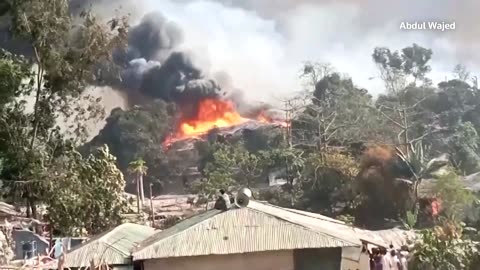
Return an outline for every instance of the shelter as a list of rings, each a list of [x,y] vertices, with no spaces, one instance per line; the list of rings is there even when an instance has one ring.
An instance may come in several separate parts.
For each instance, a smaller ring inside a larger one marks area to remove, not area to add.
[[[133,266],[131,258],[131,250],[139,243],[155,233],[155,229],[147,226],[129,223],[125,223],[111,230],[96,236],[90,239],[84,243],[75,247],[66,253],[64,266],[72,269],[77,268],[90,267],[92,259],[95,265],[106,264],[116,269],[120,268],[133,269]]]
[[[235,207],[225,211],[213,209],[185,220],[168,229],[153,235],[145,240],[134,251],[133,256],[134,262],[140,262],[145,270],[162,269],[177,269],[188,270],[217,269],[228,268],[232,270],[241,269],[257,270],[270,269],[341,269],[342,257],[349,256],[358,261],[362,244],[365,239],[369,243],[386,246],[391,243],[386,243],[381,237],[376,238],[369,235],[363,230],[352,227],[340,221],[317,214],[279,207],[254,201],[250,201],[246,207],[241,208]]]

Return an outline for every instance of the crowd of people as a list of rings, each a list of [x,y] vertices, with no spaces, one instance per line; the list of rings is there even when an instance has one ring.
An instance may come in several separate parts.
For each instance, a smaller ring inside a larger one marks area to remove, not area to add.
[[[377,248],[372,248],[371,252],[367,250],[370,256],[370,270],[408,270],[408,248],[404,247],[400,250],[394,249],[393,245],[390,245],[389,249],[383,247]]]

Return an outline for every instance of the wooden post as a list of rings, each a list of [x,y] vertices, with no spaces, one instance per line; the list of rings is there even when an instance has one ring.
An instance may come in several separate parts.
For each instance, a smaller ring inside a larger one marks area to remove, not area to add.
[[[152,187],[153,189],[153,184],[150,184],[149,187],[150,203],[151,213],[152,223],[152,227],[154,227],[155,223],[155,214],[153,206],[153,194]]]

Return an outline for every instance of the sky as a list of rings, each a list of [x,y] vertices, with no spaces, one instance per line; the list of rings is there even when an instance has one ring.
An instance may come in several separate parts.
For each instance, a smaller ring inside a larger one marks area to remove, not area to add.
[[[183,41],[176,50],[191,51],[197,65],[201,66],[213,78],[219,73],[228,74],[234,87],[241,90],[248,100],[273,104],[292,96],[303,89],[299,76],[306,61],[329,63],[339,72],[351,76],[356,85],[367,89],[374,97],[385,91],[371,56],[375,47],[382,46],[395,50],[399,50],[414,43],[433,50],[431,79],[434,83],[453,78],[452,72],[456,64],[463,64],[475,75],[480,68],[480,28],[476,27],[480,22],[480,1],[476,0],[279,0],[88,0],[94,2],[93,9],[95,13],[106,20],[115,15],[129,13],[131,26],[137,24],[145,14],[157,11],[183,31]],[[417,31],[400,29],[401,22],[437,21],[456,24],[455,30],[443,31],[421,30]],[[121,97],[102,88],[107,111],[116,106]]]
[[[313,61],[332,64],[337,71],[348,74],[358,86],[366,88],[374,95],[383,92],[383,85],[379,79],[377,70],[371,59],[371,55],[375,46],[384,46],[397,50],[415,43],[433,50],[432,71],[431,77],[435,82],[452,77],[452,71],[455,65],[461,63],[474,72],[479,68],[479,57],[476,53],[480,31],[475,29],[475,24],[479,21],[473,9],[480,7],[480,3],[473,0],[454,1],[450,0],[394,0],[390,1],[370,0],[340,0],[336,1],[322,0],[237,0],[233,1],[179,0],[123,0],[120,12],[131,12],[131,24],[135,25],[145,13],[159,10],[166,18],[179,26],[184,34],[184,41],[180,49],[193,51],[199,64],[213,76],[218,72],[225,72],[229,74],[236,88],[240,89],[251,99],[268,102],[272,99],[280,99],[303,89],[298,77],[305,61]],[[412,22],[416,20],[455,22],[456,29],[448,32],[400,30],[400,22]],[[105,16],[111,15],[112,0],[97,0],[101,3],[93,9]]]

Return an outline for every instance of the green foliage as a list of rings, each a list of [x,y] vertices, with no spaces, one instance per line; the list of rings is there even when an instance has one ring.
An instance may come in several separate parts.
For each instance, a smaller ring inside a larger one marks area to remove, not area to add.
[[[477,252],[478,248],[477,244],[468,239],[462,239],[462,228],[457,224],[450,222],[446,223],[433,229],[424,231],[420,234],[420,238],[415,245],[412,251],[412,258],[409,269],[418,270],[474,270],[476,259],[479,256]]]
[[[410,211],[410,210],[406,212],[405,219],[403,220],[404,226],[406,229],[410,230],[414,229],[417,224],[418,220],[418,206],[416,206],[413,211]]]
[[[110,154],[108,147],[104,147],[99,149],[96,155],[91,155],[85,159],[77,152],[73,151],[67,156],[57,160],[50,175],[51,179],[47,184],[48,188],[44,198],[47,206],[49,220],[56,230],[60,231],[64,235],[80,235],[86,232],[90,235],[97,234],[118,225],[121,221],[121,214],[126,211],[127,204],[123,194],[125,183],[122,172],[116,167],[116,158]]]
[[[129,163],[129,170],[130,172],[136,174],[145,175],[147,174],[148,166],[147,168],[146,163],[143,159],[139,158]]]
[[[5,51],[0,50],[0,110],[6,104],[10,103],[11,101],[21,93],[23,86],[22,80],[26,79],[30,74],[29,66],[25,59],[21,57],[13,55]]]
[[[305,67],[305,71],[302,77],[306,82],[307,92],[303,107],[298,116],[294,119],[292,124],[294,137],[298,143],[321,149],[333,144],[344,144],[354,142],[367,140],[380,139],[377,134],[382,132],[378,124],[380,119],[372,112],[370,108],[373,104],[372,98],[365,89],[360,89],[355,86],[350,78],[340,76],[338,73],[332,73],[330,69],[324,70],[323,66],[309,64]]]
[[[174,111],[174,106],[158,100],[142,106],[135,106],[128,110],[114,109],[106,120],[106,125],[94,139],[84,147],[84,152],[88,152],[100,145],[107,144],[110,148],[112,152],[118,159],[118,166],[124,173],[128,173],[129,163],[133,160],[137,160],[140,156],[149,166],[149,175],[145,177],[146,184],[157,184],[159,180],[166,179],[171,172],[175,170],[175,166],[168,163],[163,145],[165,138],[169,135],[172,124]],[[130,187],[129,190],[134,189]]]
[[[480,138],[475,128],[471,122],[466,122],[460,124],[456,127],[452,136],[448,140],[448,144],[450,148],[450,152],[453,159],[456,167],[466,174],[474,173],[480,171],[480,146]]]
[[[237,149],[229,145],[220,144],[212,146],[215,149],[213,153],[213,160],[207,163],[204,172],[205,178],[198,185],[194,187],[200,194],[209,199],[213,199],[220,189],[228,190],[237,186],[235,179],[234,181],[235,168],[238,168],[235,159]]]
[[[353,197],[352,187],[353,182],[359,171],[359,165],[350,155],[336,151],[331,150],[321,155],[317,152],[311,153],[306,160],[299,186],[302,192],[297,205],[304,209],[311,211],[332,215],[337,214],[338,208],[343,209],[347,205],[352,203]],[[343,207],[338,206],[343,205]]]
[[[436,183],[434,190],[435,193],[441,201],[441,205],[443,210],[443,214],[450,219],[454,220],[458,219],[462,220],[465,216],[465,210],[475,202],[475,197],[470,190],[467,190],[463,184],[458,176],[453,171],[447,174],[440,177]]]
[[[126,21],[122,20],[116,27],[101,24],[89,13],[83,14],[82,18],[72,18],[68,8],[68,1],[58,0],[35,1],[31,0],[9,0],[8,19],[12,20],[12,33],[30,43],[33,54],[28,59],[4,53],[0,54],[0,96],[2,100],[0,107],[0,157],[3,161],[3,168],[0,174],[0,178],[5,185],[3,191],[7,199],[18,204],[26,203],[28,216],[38,217],[36,210],[37,203],[45,203],[51,210],[51,220],[56,222],[56,229],[64,232],[71,231],[73,222],[79,217],[83,219],[77,226],[83,226],[90,232],[96,233],[96,228],[103,228],[114,221],[118,211],[116,204],[118,190],[123,191],[123,179],[110,166],[113,157],[106,154],[102,155],[97,159],[92,157],[85,161],[73,149],[87,137],[85,121],[102,115],[102,109],[98,105],[100,101],[84,95],[85,87],[90,83],[98,81],[97,64],[102,63],[110,63],[112,49],[122,45],[126,37]],[[67,132],[60,130],[60,119],[68,120]]]
[[[204,149],[205,153],[209,153],[211,157],[206,163],[203,172],[205,179],[195,189],[199,190],[204,195],[210,198],[220,189],[226,190],[242,186],[251,188],[259,184],[258,181],[261,176],[265,176],[265,170],[271,162],[269,153],[265,151],[259,151],[255,154],[248,151],[243,143],[233,144],[228,144],[216,143],[205,147],[211,150]]]

